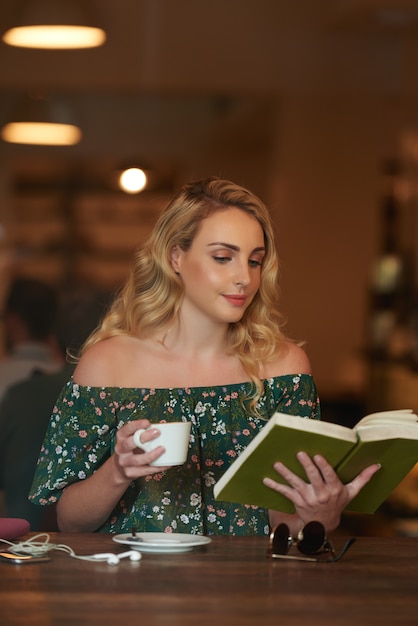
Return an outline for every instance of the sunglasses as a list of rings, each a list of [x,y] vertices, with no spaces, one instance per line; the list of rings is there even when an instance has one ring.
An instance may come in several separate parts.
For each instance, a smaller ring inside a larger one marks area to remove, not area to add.
[[[355,538],[348,539],[339,553],[340,554],[336,554],[331,541],[327,539],[325,528],[322,523],[316,521],[312,521],[308,523],[299,531],[297,539],[293,539],[290,533],[289,528],[284,522],[280,524],[273,529],[270,535],[267,556],[273,558],[298,560],[318,562],[335,562],[340,560],[354,542]],[[296,546],[302,556],[292,555],[288,554],[292,546]]]

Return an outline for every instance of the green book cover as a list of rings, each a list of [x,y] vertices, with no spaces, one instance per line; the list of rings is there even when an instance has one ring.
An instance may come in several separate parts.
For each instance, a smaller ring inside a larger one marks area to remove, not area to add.
[[[373,514],[418,461],[418,441],[416,433],[417,427],[405,427],[402,435],[394,429],[384,434],[389,438],[378,440],[369,439],[361,440],[362,432],[359,428],[360,440],[356,447],[337,465],[336,470],[343,484],[349,482],[366,467],[374,463],[380,463],[381,467],[371,480],[349,504],[346,510]]]
[[[367,416],[363,419],[368,425],[375,420],[375,425],[360,426],[363,420],[353,429],[330,423],[277,413],[271,418],[215,485],[214,494],[216,499],[251,505],[256,505],[288,513],[294,513],[294,504],[285,497],[263,485],[263,477],[269,477],[278,482],[287,482],[272,468],[275,461],[281,461],[294,473],[306,480],[306,475],[296,456],[297,452],[303,450],[311,456],[320,452],[335,469],[344,483],[349,482],[366,467],[374,463],[380,463],[382,467],[346,509],[359,512],[373,513],[418,461],[418,425],[416,416],[408,411],[393,411]],[[402,423],[403,417],[407,423]]]
[[[275,461],[281,461],[293,472],[306,479],[305,472],[296,457],[297,452],[303,450],[312,456],[317,453],[323,454],[333,466],[351,449],[357,440],[355,433],[345,427],[306,418],[276,413],[266,424],[215,485],[214,494],[216,499],[261,506],[289,513],[294,513],[294,505],[290,500],[265,486],[262,481],[265,476],[280,482],[286,483],[273,468]]]

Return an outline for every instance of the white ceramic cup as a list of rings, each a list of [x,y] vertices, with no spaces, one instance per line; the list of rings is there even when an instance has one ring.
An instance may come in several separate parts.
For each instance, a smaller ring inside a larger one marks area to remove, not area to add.
[[[160,435],[156,438],[145,443],[141,441],[141,434],[147,431],[141,428],[134,433],[134,439],[135,445],[144,451],[148,452],[153,450],[160,445],[165,448],[165,452],[157,459],[150,464],[153,466],[171,466],[183,464],[187,458],[191,424],[190,422],[173,422],[165,423],[151,424],[148,430],[152,428],[158,428]]]

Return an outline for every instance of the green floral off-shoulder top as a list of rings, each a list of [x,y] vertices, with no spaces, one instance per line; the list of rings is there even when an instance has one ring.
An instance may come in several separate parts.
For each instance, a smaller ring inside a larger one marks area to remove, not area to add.
[[[145,389],[80,386],[70,379],[63,389],[54,408],[40,453],[37,468],[29,497],[32,502],[42,505],[56,503],[65,486],[88,477],[111,456],[118,428],[133,419],[147,418],[153,423],[168,421],[191,421],[191,431],[188,456],[186,464],[133,481],[105,523],[98,531],[117,533],[129,532],[133,526],[139,531],[176,532],[199,534],[265,535],[269,532],[267,511],[258,507],[215,501],[213,494],[214,484],[263,426],[266,420],[276,411],[318,419],[320,411],[315,384],[311,376],[305,374],[280,376],[264,380],[265,391],[258,404],[258,410],[265,419],[254,416],[243,410],[242,404],[251,392],[251,383],[245,383],[222,386],[166,389]]]

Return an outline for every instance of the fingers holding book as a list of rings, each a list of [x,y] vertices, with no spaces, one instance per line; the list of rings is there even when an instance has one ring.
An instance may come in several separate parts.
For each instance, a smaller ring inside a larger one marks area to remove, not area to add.
[[[381,463],[375,463],[365,468],[363,471],[362,471],[350,482],[345,485],[349,495],[349,503],[359,494],[362,489],[371,479],[381,467]]]
[[[262,479],[264,485],[286,497],[294,504],[296,515],[305,523],[311,520],[321,521],[328,530],[332,530],[338,526],[342,512],[348,504],[379,469],[379,465],[375,464],[366,468],[348,484],[344,485],[333,468],[322,455],[310,456],[304,452],[299,452],[296,457],[304,470],[307,479],[302,478],[290,470],[287,466],[280,462],[274,463],[274,469],[286,483],[267,478]]]

